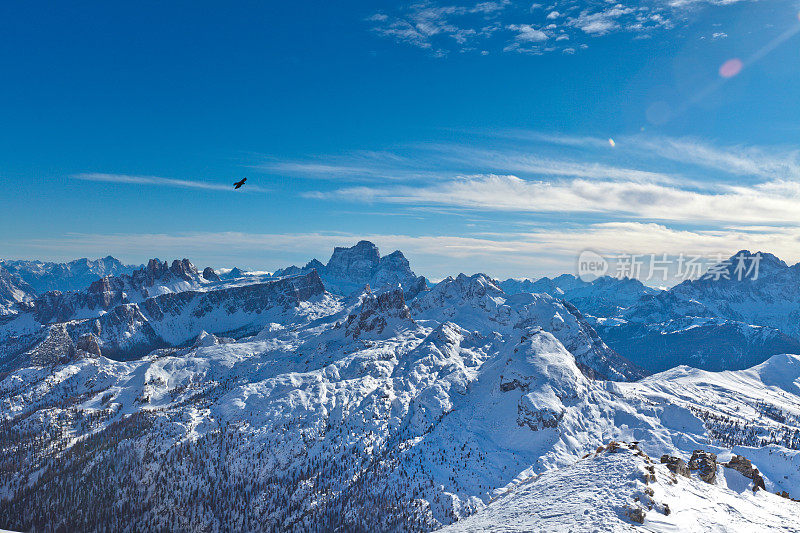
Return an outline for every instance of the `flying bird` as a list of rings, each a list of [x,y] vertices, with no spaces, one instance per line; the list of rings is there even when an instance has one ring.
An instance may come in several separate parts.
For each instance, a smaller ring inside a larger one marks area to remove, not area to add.
[[[238,189],[244,185],[247,180],[247,178],[243,178],[243,179],[239,181],[234,183],[234,189]]]

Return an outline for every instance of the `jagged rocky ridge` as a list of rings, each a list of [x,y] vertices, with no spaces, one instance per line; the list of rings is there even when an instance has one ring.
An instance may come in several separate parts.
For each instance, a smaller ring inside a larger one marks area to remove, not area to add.
[[[23,312],[0,325],[0,370],[7,370],[31,364],[45,364],[68,359],[76,354],[76,345],[81,337],[90,336],[104,356],[119,359],[130,359],[140,357],[157,348],[185,345],[203,331],[240,337],[257,332],[270,321],[290,323],[294,320],[302,320],[303,308],[310,300],[327,302],[324,287],[315,271],[302,276],[240,286],[217,285],[211,289],[188,260],[174,261],[171,266],[152,259],[148,266],[131,274],[98,280],[86,290],[68,293],[50,292],[23,306]]]

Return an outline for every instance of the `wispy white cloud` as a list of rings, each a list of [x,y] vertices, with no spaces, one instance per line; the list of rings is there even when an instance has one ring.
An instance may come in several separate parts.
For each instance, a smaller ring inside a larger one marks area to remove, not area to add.
[[[672,186],[639,182],[577,179],[553,181],[527,180],[511,175],[490,175],[466,176],[424,186],[368,187],[349,187],[330,192],[309,193],[309,197],[320,198],[416,205],[431,205],[450,206],[481,211],[508,211],[538,213],[599,213],[620,217],[680,222],[697,221],[777,222],[792,224],[800,223],[797,217],[797,206],[800,201],[800,186],[789,182],[768,182],[751,187],[739,186],[718,186],[719,192],[687,190]]]
[[[123,184],[132,184],[156,186],[222,191],[234,191],[233,186],[231,185],[202,181],[189,180],[150,176],[137,176],[120,174],[100,173],[82,173],[70,176],[71,178],[84,181],[105,182]],[[267,189],[248,183],[245,188],[238,191],[263,192],[267,192]]]
[[[721,148],[696,139],[684,138],[680,139],[661,137],[629,137],[622,140],[623,144],[628,143],[631,148],[638,150],[643,154],[655,154],[657,157],[717,170],[730,174],[770,179],[800,179],[800,150],[795,148],[787,149],[770,149],[748,146],[729,146]]]

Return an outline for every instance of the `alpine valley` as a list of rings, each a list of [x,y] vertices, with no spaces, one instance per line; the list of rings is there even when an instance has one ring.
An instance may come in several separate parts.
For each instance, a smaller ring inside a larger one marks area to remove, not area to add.
[[[601,278],[589,283],[570,275],[534,280],[496,280],[484,274],[458,274],[435,283],[415,273],[401,251],[382,256],[375,245],[363,240],[352,247],[336,248],[326,264],[316,259],[269,274],[196,267],[187,259],[128,266],[111,257],[60,264],[31,261],[0,261],[0,528],[16,531],[435,531],[800,531],[800,354],[800,269],[763,252],[758,279],[706,276],[660,291],[632,279]]]

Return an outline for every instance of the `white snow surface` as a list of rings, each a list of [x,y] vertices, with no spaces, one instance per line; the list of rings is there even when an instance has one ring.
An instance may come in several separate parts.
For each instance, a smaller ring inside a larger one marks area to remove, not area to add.
[[[208,472],[193,464],[180,470],[175,454],[195,442],[209,449],[225,437],[225,446],[207,456],[215,472],[224,471],[228,479],[268,484],[280,479],[287,500],[272,504],[275,488],[253,496],[252,512],[277,521],[276,529],[308,530],[312,514],[339,497],[352,503],[349,516],[368,516],[358,502],[391,501],[421,517],[427,530],[465,519],[458,527],[489,523],[518,530],[584,531],[589,522],[600,532],[635,528],[620,511],[645,489],[637,479],[645,458],[627,452],[580,459],[610,441],[638,441],[642,451],[657,459],[664,453],[688,459],[694,449],[746,456],[762,471],[768,492],[784,491],[800,499],[800,355],[779,355],[752,369],[716,373],[682,367],[629,383],[589,379],[580,370],[575,357],[589,358],[597,347],[585,327],[560,301],[545,295],[504,295],[488,277],[450,277],[406,307],[398,297],[382,299],[366,294],[340,300],[325,294],[264,315],[259,333],[236,341],[214,337],[208,323],[229,319],[227,314],[210,312],[208,322],[196,325],[190,308],[159,324],[183,340],[194,323],[194,346],[159,350],[130,363],[89,356],[62,364],[18,369],[0,377],[0,423],[16,432],[4,445],[9,457],[26,457],[23,468],[3,472],[0,498],[21,497],[23,486],[48,491],[38,480],[82,475],[72,467],[43,476],[50,458],[66,457],[93,437],[117,431],[125,420],[148,419],[148,429],[93,451],[85,460],[88,465],[122,458],[129,442],[146,474],[129,481],[145,504],[132,528],[191,530],[211,521],[220,529],[243,530],[245,521],[238,510],[229,510],[226,528],[213,513],[188,522],[164,522],[179,502],[168,499],[188,487],[208,487]],[[720,524],[714,531],[750,531],[757,522],[765,530],[788,531],[782,518],[800,516],[798,504],[771,494],[742,491],[742,480],[722,472],[717,486],[680,478],[675,486],[666,482],[659,464],[653,501],[671,506],[670,516],[649,509],[644,527],[652,531],[680,531],[697,523]],[[382,529],[386,517],[376,513],[372,529]],[[174,450],[170,463],[161,459]],[[376,500],[362,498],[369,491]]]
[[[750,480],[732,469],[719,466],[717,484],[708,484],[693,475],[690,479],[672,474],[665,466],[623,446],[614,452],[606,450],[590,455],[566,467],[550,471],[498,498],[482,511],[455,524],[441,529],[442,533],[491,532],[618,532],[639,531],[689,533],[773,531],[789,533],[800,531],[800,504],[762,490],[753,493]],[[645,513],[641,524],[633,521],[629,515],[636,508]],[[647,466],[653,467],[655,481],[646,482]]]

